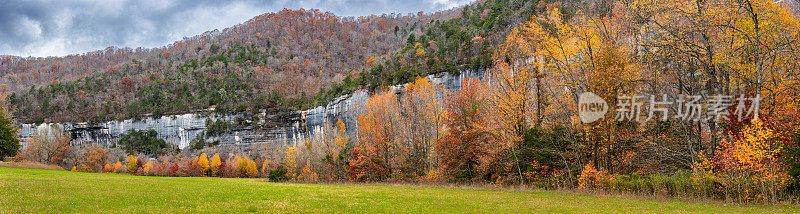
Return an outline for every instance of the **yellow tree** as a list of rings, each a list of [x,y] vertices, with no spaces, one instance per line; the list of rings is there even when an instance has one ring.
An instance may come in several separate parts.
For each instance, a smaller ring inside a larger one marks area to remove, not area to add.
[[[147,161],[143,166],[141,171],[140,172],[141,175],[145,175],[152,176],[153,174],[153,163],[151,161]]]
[[[128,173],[131,174],[135,174],[137,170],[138,166],[138,159],[136,156],[130,155],[129,155],[126,160],[127,162],[127,166],[126,168]]]
[[[424,172],[434,167],[437,162],[432,145],[438,140],[442,126],[442,121],[443,109],[441,103],[437,98],[438,95],[445,93],[443,88],[436,84],[431,82],[426,78],[417,77],[415,81],[411,83],[405,88],[401,102],[401,107],[402,113],[400,119],[400,134],[402,137],[398,146],[404,155],[410,155],[406,160],[412,161],[409,167],[420,175]]]
[[[785,8],[770,1],[758,0],[741,0],[731,4],[732,20],[722,25],[727,30],[725,36],[731,38],[732,42],[721,51],[720,67],[730,70],[730,80],[727,87],[732,93],[760,95],[764,100],[760,105],[766,113],[772,113],[771,118],[794,124],[798,124],[785,117],[794,117],[784,113],[795,111],[792,99],[785,99],[789,97],[796,97],[798,93],[798,61],[800,61],[800,47],[798,43],[800,39],[800,21]],[[773,122],[765,121],[769,125],[773,126],[777,125],[782,126]]]
[[[593,92],[613,103],[618,93],[625,88],[631,89],[638,76],[635,66],[625,59],[632,57],[628,50],[632,49],[629,44],[619,42],[623,23],[616,21],[617,16],[599,16],[578,11],[570,20],[563,20],[563,15],[557,7],[540,16],[534,16],[531,20],[512,30],[494,58],[495,64],[495,71],[492,76],[493,106],[492,123],[498,126],[496,136],[512,145],[499,145],[514,149],[521,140],[525,129],[535,125],[543,127],[558,125],[589,131],[589,136],[593,144],[593,157],[598,158],[602,142],[613,142],[613,120],[606,119],[589,126],[581,125],[577,116],[579,95],[584,92]]]
[[[656,0],[643,0],[630,2],[630,13],[645,23],[638,29],[649,38],[641,43],[644,63],[653,69],[655,76],[666,81],[659,83],[660,91],[686,94],[699,94],[706,97],[715,94],[724,94],[758,96],[764,99],[760,105],[765,111],[782,112],[784,108],[774,98],[796,95],[796,86],[784,87],[796,78],[798,55],[798,21],[789,11],[769,0],[686,0],[678,1]],[[715,120],[692,122],[695,127],[693,135],[709,145],[709,153],[713,153],[719,138],[724,136],[717,131],[719,126]],[[771,124],[770,120],[764,123]]]
[[[210,167],[208,158],[206,154],[202,152],[197,162],[199,168],[203,175],[208,175]]]
[[[789,179],[786,169],[780,162],[779,154],[783,146],[776,140],[776,136],[772,129],[766,127],[760,119],[756,119],[751,124],[744,127],[741,132],[732,134],[732,140],[723,140],[715,157],[718,169],[717,173],[727,197],[731,194],[738,197],[739,203],[753,199],[777,202],[777,194],[787,186]]]
[[[211,176],[218,176],[221,164],[221,160],[218,154],[219,153],[215,153],[211,160],[210,164],[209,165],[211,173]]]
[[[245,158],[246,163],[245,168],[246,166],[244,173],[247,177],[251,178],[255,178],[258,174],[258,169],[256,164],[255,161],[252,160],[246,157]]]
[[[344,121],[340,119],[338,119],[335,126],[331,127],[325,130],[330,130],[330,132],[326,132],[326,135],[329,135],[331,137],[325,139],[324,149],[325,155],[331,157],[331,162],[338,160],[340,151],[345,147],[348,143],[350,139],[346,132],[346,127]]]
[[[119,173],[119,172],[122,167],[122,166],[121,162],[117,161],[112,167],[112,171],[115,173]]]
[[[326,131],[325,136],[330,136],[323,140],[324,143],[322,148],[324,153],[323,162],[325,165],[320,167],[322,171],[320,172],[321,178],[330,180],[343,179],[347,177],[345,167],[348,165],[347,160],[349,156],[343,154],[344,148],[352,146],[349,135],[347,133],[346,125],[342,119],[338,119],[335,125],[331,124],[326,124]]]
[[[532,109],[536,109],[536,124],[541,123],[541,111],[542,107],[541,96],[541,80],[543,76],[539,67],[542,57],[535,54],[535,43],[531,41],[532,36],[525,31],[526,27],[513,29],[493,57],[494,67],[490,75],[491,83],[488,112],[492,127],[488,129],[495,139],[489,151],[498,151],[487,156],[494,162],[504,159],[508,153],[517,154],[513,150],[522,141],[525,130],[530,127]],[[520,181],[523,177],[518,158],[514,155],[516,168]],[[533,88],[535,79],[535,93],[531,93]]]
[[[288,171],[287,175],[290,179],[294,179],[296,177],[298,170],[296,154],[297,152],[297,147],[287,147],[285,151],[284,162],[286,167]]]

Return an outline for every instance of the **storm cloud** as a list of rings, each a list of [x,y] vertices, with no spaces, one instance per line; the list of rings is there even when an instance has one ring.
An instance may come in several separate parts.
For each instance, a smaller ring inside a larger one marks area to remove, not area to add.
[[[158,47],[211,30],[229,27],[243,22],[260,14],[279,11],[284,8],[296,9],[303,8],[330,11],[339,16],[359,16],[372,14],[395,13],[406,14],[420,11],[433,12],[466,4],[471,0],[281,0],[240,0],[230,1],[192,0],[146,0],[52,1],[43,0],[25,1],[14,1],[0,0],[0,55],[37,56],[61,56],[69,54],[82,53],[111,46],[124,47],[142,47],[149,48]]]

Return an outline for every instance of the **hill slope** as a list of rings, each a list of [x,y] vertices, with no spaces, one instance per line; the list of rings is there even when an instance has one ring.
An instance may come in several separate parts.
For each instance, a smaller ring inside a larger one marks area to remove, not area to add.
[[[550,6],[565,4],[558,1],[520,0],[512,1],[486,0],[450,10],[430,14],[388,15],[353,18],[343,18],[316,10],[285,10],[258,16],[244,23],[219,31],[212,31],[157,49],[128,49],[110,48],[85,54],[62,57],[38,58],[3,57],[0,61],[0,92],[6,92],[6,100],[16,121],[25,123],[103,121],[132,118],[146,114],[163,115],[190,112],[213,107],[220,113],[264,109],[279,111],[308,108],[326,103],[337,96],[359,88],[375,88],[412,81],[415,77],[440,72],[457,72],[463,69],[490,68],[494,47],[501,42],[510,28]]]
[[[394,31],[421,21],[446,16],[443,14],[398,16],[388,15],[353,18],[349,17],[342,18],[326,12],[300,9],[260,15],[244,23],[219,31],[212,31],[157,49],[128,49],[110,48],[85,54],[62,57],[38,58],[3,57],[0,66],[1,81],[5,86],[2,90],[9,93],[7,99],[17,120],[24,122],[42,122],[46,118],[51,121],[95,121],[134,117],[145,113],[166,114],[186,112],[215,106],[222,111],[271,108],[295,105],[286,102],[283,98],[302,99],[335,82],[340,81],[364,65],[367,58],[383,55],[400,47],[409,30]]]

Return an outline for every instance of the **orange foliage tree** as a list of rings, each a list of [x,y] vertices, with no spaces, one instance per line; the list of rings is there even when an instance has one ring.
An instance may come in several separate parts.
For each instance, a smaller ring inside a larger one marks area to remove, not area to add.
[[[395,146],[395,129],[399,119],[399,115],[397,107],[397,99],[395,93],[390,90],[386,90],[369,98],[366,103],[364,112],[359,116],[358,121],[360,133],[360,139],[353,149],[349,162],[348,171],[350,175],[350,180],[355,181],[371,181],[382,180],[392,173],[392,162],[390,153]]]
[[[732,140],[723,140],[719,145],[714,161],[717,170],[716,174],[722,184],[726,197],[736,197],[739,203],[752,200],[768,202],[778,202],[778,196],[789,183],[789,178],[786,167],[779,158],[783,146],[781,142],[777,140],[774,131],[766,126],[759,118],[744,127],[741,132],[732,134]]]
[[[57,125],[54,125],[43,131],[36,131],[36,134],[28,140],[29,144],[24,148],[25,156],[30,161],[53,164],[63,165],[65,156],[66,156],[68,151],[72,148],[70,144],[71,138],[69,134],[61,127]]]
[[[473,78],[466,78],[462,80],[462,88],[458,91],[449,93],[444,102],[444,115],[443,122],[446,127],[445,135],[438,140],[435,147],[439,158],[441,172],[451,177],[462,179],[471,179],[476,177],[480,164],[485,161],[486,155],[485,149],[487,137],[485,120],[486,104],[485,97],[483,99],[484,87],[480,80]]]

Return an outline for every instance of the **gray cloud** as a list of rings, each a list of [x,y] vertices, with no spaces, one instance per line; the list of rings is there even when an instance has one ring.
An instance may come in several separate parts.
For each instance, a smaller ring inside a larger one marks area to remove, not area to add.
[[[297,9],[302,8],[315,8],[324,11],[330,11],[339,16],[357,16],[388,13],[414,13],[419,11],[432,12],[465,4],[472,0],[272,0],[245,0],[225,1],[203,0],[101,0],[55,1],[41,0],[25,1],[0,0],[0,55],[37,56],[59,56],[101,49],[109,46],[128,47],[159,47],[187,37],[194,36],[213,29],[222,29],[245,21],[262,13],[275,12],[285,8]]]

